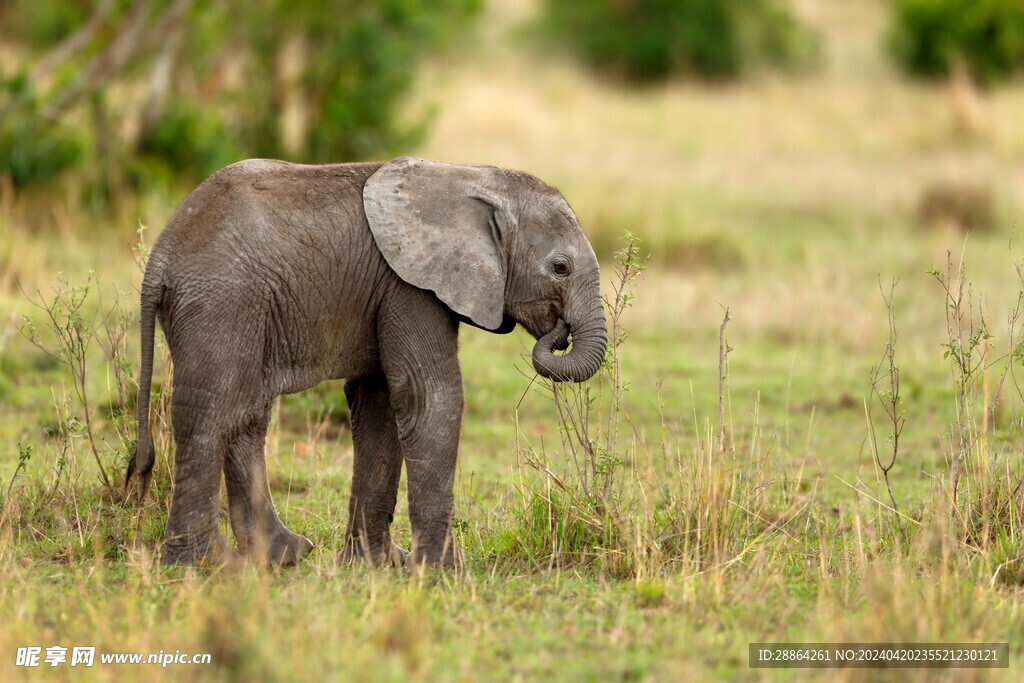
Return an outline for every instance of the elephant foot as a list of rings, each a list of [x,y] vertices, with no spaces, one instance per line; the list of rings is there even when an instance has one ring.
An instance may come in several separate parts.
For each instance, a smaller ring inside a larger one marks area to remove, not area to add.
[[[453,542],[448,542],[442,548],[416,547],[407,556],[405,560],[405,566],[409,569],[414,571],[425,566],[449,570],[461,570],[463,563],[463,553],[460,547]]]
[[[306,537],[294,533],[283,526],[279,526],[272,534],[261,536],[238,536],[240,552],[248,559],[261,565],[292,566],[296,564],[309,554],[313,547],[313,543]]]
[[[292,566],[296,564],[310,553],[314,544],[307,538],[282,527],[272,536],[267,549],[267,558],[270,563],[279,566]]]
[[[359,538],[350,538],[346,541],[339,558],[342,563],[353,564],[357,562],[368,561],[375,566],[382,566],[389,564],[396,568],[401,568],[406,566],[409,553],[392,542],[388,542],[389,547],[372,550]]]
[[[165,547],[161,558],[163,566],[192,566],[229,571],[240,571],[245,565],[244,559],[228,545],[220,535],[216,534],[208,542],[178,542],[169,539]]]

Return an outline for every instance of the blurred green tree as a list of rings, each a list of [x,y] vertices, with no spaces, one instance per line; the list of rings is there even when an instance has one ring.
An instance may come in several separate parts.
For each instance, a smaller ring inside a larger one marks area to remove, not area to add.
[[[25,0],[0,6],[0,36],[17,46],[24,57],[15,72],[0,79],[0,175],[8,174],[17,186],[50,181],[63,167],[89,165],[107,186],[113,174],[128,179],[184,177],[193,181],[234,160],[250,156],[278,157],[305,162],[341,161],[388,155],[415,143],[424,133],[427,116],[403,117],[398,113],[424,55],[458,35],[478,11],[481,0],[224,0],[212,4],[186,0]]]
[[[951,74],[956,68],[966,68],[973,77],[983,82],[996,82],[1024,69],[1024,3],[1019,0],[892,0],[894,27],[889,40],[891,50],[900,65],[910,73],[923,76],[943,76]]]
[[[545,23],[549,34],[560,43],[568,43],[586,60],[600,69],[634,80],[661,80],[673,74],[689,74],[714,78],[733,78],[762,63],[788,68],[811,67],[819,52],[817,39],[776,0],[555,0],[546,0]]]
[[[20,74],[10,78],[0,77],[0,92],[7,93],[7,98],[20,100],[21,106],[17,109],[7,106],[0,99],[0,175],[7,174],[16,188],[35,182],[47,182],[53,179],[63,170],[80,162],[84,156],[85,142],[77,131],[45,117],[41,110],[38,102],[32,95],[24,75]]]

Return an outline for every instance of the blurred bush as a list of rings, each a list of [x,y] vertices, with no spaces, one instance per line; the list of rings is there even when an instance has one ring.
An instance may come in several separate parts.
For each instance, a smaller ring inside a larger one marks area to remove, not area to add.
[[[241,136],[258,156],[290,156],[313,162],[361,159],[388,154],[418,141],[425,129],[425,121],[401,121],[397,109],[413,82],[421,58],[430,48],[445,44],[466,26],[466,20],[479,11],[480,0],[305,0],[299,3],[277,0],[248,1],[223,16],[234,42],[248,45],[252,59],[247,80],[236,95],[249,100],[241,116]],[[303,111],[298,139],[289,145],[281,121],[290,99]]]
[[[634,80],[658,80],[673,74],[690,74],[715,78],[735,77],[761,64],[787,68],[804,68],[812,65],[819,52],[818,39],[776,0],[552,0],[546,0],[545,30],[557,43],[569,43],[585,59],[600,69]]]
[[[94,186],[112,194],[118,182],[144,183],[176,177],[193,183],[232,161],[247,157],[275,157],[301,162],[336,162],[392,155],[416,143],[427,127],[427,115],[400,115],[399,111],[424,55],[452,40],[479,10],[480,0],[225,0],[215,3],[181,0],[21,0],[0,5],[0,39],[14,47],[16,71],[0,80],[0,175],[9,175],[17,186],[50,181],[65,168],[79,166]],[[117,179],[95,177],[115,173]]]
[[[76,165],[83,159],[84,143],[82,136],[65,125],[46,119],[30,92],[25,77],[17,76],[9,79],[0,77],[0,93],[9,92],[11,97],[22,100],[22,107],[7,109],[0,98],[0,174],[7,174],[15,187],[50,181],[66,168]]]
[[[67,36],[89,17],[89,3],[72,0],[42,0],[38,2],[13,2],[4,11],[4,18],[22,39],[34,45],[44,45],[52,43]]]
[[[948,178],[935,181],[926,185],[921,191],[917,212],[918,221],[923,227],[930,228],[948,227],[966,234],[973,231],[992,231],[996,226],[995,202],[991,189],[977,182],[955,178]]]
[[[137,149],[145,157],[149,157],[154,175],[162,173],[168,181],[181,172],[196,178],[208,176],[217,170],[246,156],[241,145],[229,132],[222,117],[216,111],[203,108],[186,99],[172,101],[144,137],[140,139]]]
[[[893,0],[894,28],[890,38],[890,47],[899,64],[910,73],[923,76],[945,76],[959,66],[967,68],[974,77],[985,82],[997,81],[1024,67],[1024,3],[1019,0]]]

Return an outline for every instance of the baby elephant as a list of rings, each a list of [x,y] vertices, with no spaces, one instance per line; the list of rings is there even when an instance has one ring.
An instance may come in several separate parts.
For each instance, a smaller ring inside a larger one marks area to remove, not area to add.
[[[503,334],[520,324],[538,340],[532,353],[535,371],[552,380],[580,382],[594,375],[603,361],[607,338],[597,259],[568,203],[558,191],[530,175],[493,167],[464,166],[404,157],[389,162],[309,166],[269,160],[246,160],[219,171],[186,198],[167,225],[151,253],[141,289],[141,377],[138,407],[138,447],[126,478],[138,477],[140,499],[144,496],[154,460],[148,417],[156,319],[165,333],[173,361],[172,416],[176,446],[174,482],[163,562],[232,567],[247,558],[283,565],[297,563],[313,545],[283,525],[272,501],[263,450],[274,397],[307,389],[327,379],[344,378],[354,444],[354,470],[343,558],[453,566],[460,555],[451,536],[454,479],[464,402],[456,342],[460,322]],[[403,461],[407,469],[409,511],[413,535],[410,554],[392,544],[390,533]],[[221,471],[226,477],[230,520],[241,556],[230,548],[218,530]]]

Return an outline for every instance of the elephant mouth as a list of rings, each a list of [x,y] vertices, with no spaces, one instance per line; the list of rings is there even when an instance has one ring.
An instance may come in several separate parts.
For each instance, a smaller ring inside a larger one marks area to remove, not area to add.
[[[569,325],[563,319],[559,318],[556,322],[555,326],[547,333],[540,337],[537,342],[537,346],[552,351],[564,351],[569,348],[571,332]]]
[[[548,334],[549,335],[560,332],[550,339],[551,349],[558,351],[565,351],[570,347],[572,334],[571,326],[559,317],[554,327]],[[565,328],[564,334],[559,330],[560,326]]]

